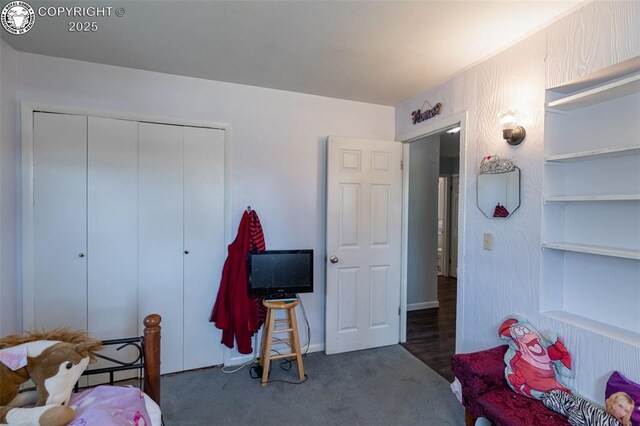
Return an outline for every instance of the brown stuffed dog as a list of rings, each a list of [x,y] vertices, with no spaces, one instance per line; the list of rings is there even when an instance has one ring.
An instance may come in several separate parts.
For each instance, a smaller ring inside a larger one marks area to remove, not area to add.
[[[0,340],[0,423],[14,424],[25,423],[46,426],[64,426],[73,420],[74,411],[67,406],[73,387],[92,359],[92,353],[101,347],[100,342],[90,337],[84,332],[71,332],[65,329],[57,329],[49,332],[31,332],[24,336],[9,336]],[[19,386],[30,379],[36,384],[36,390],[19,393]],[[34,403],[35,407],[23,408]]]

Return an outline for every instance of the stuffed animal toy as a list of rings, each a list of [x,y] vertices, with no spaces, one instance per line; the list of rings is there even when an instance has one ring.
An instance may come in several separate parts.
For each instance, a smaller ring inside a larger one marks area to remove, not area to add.
[[[507,318],[499,328],[499,336],[508,342],[509,348],[505,354],[505,376],[510,387],[517,393],[538,399],[546,392],[557,389],[570,393],[572,392],[562,383],[563,377],[572,377],[571,364],[571,357],[561,340],[557,336],[545,337],[525,320],[515,315]]]
[[[0,339],[0,423],[13,424],[23,424],[47,426],[64,426],[73,420],[74,412],[68,405],[70,397],[75,384],[93,358],[92,353],[101,348],[101,343],[81,331],[73,332],[66,329],[56,329],[49,332],[31,332],[24,336],[15,335]],[[19,386],[30,379],[34,381],[36,390],[19,393]]]

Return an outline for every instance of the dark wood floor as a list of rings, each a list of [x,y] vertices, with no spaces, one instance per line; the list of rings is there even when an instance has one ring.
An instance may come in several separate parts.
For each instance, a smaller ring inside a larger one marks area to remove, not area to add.
[[[455,345],[456,305],[457,282],[455,278],[438,276],[438,290],[439,308],[407,312],[407,341],[403,345],[406,349],[450,382],[455,378],[450,368],[450,359],[454,355]]]

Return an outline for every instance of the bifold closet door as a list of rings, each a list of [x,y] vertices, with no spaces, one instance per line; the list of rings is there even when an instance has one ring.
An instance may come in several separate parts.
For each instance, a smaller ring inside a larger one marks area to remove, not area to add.
[[[220,343],[221,339],[221,331],[208,321],[217,293],[225,254],[224,227],[224,182],[225,134],[223,130],[203,128],[184,127],[184,312],[184,369],[188,370],[223,363],[223,347]]]
[[[158,313],[163,317],[162,374],[220,364],[223,360],[220,331],[207,321],[217,293],[226,250],[224,234],[225,131],[217,129],[189,127],[64,114],[34,113],[33,137],[33,236],[25,245],[33,244],[33,248],[27,247],[26,265],[33,263],[33,291],[33,306],[25,306],[25,312],[34,312],[32,325],[29,317],[25,327],[50,328],[57,325],[86,330],[96,338],[107,339],[138,335],[142,318],[149,313]]]
[[[87,189],[86,168],[86,156],[87,116],[42,113],[37,112],[33,117],[33,295],[34,328],[47,329],[60,326],[67,326],[73,329],[86,329],[87,323],[87,246],[86,193]]]
[[[145,315],[153,312],[162,315],[162,332],[161,351],[162,357],[161,374],[183,370],[183,316],[184,312],[183,281],[183,128],[178,126],[144,123],[139,123],[138,144],[139,153],[138,164],[139,181],[138,192],[138,246],[139,250],[138,313],[140,322]]]
[[[88,267],[87,280],[87,329],[91,335],[103,340],[138,335],[137,288],[137,218],[137,165],[138,123],[133,121],[88,117],[87,160],[87,227],[88,237],[87,260]],[[116,352],[115,348],[108,348],[107,355],[120,359],[134,360],[137,355],[135,349],[129,348]],[[121,379],[132,376],[130,371],[126,376],[119,372],[116,378]],[[89,368],[105,366],[100,361]]]

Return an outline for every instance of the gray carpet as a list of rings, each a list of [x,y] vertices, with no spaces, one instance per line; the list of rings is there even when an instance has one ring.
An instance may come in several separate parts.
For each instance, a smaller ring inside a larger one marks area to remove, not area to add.
[[[299,386],[274,381],[262,388],[259,379],[250,378],[248,367],[234,374],[223,374],[219,368],[201,370],[162,377],[162,408],[165,424],[169,426],[206,425],[373,425],[464,425],[463,411],[444,379],[400,346],[396,345],[387,347],[329,356],[319,353],[308,354],[304,359],[304,367],[309,379]],[[281,370],[277,359],[271,373],[270,380],[296,381],[298,377],[295,367],[289,372]]]

